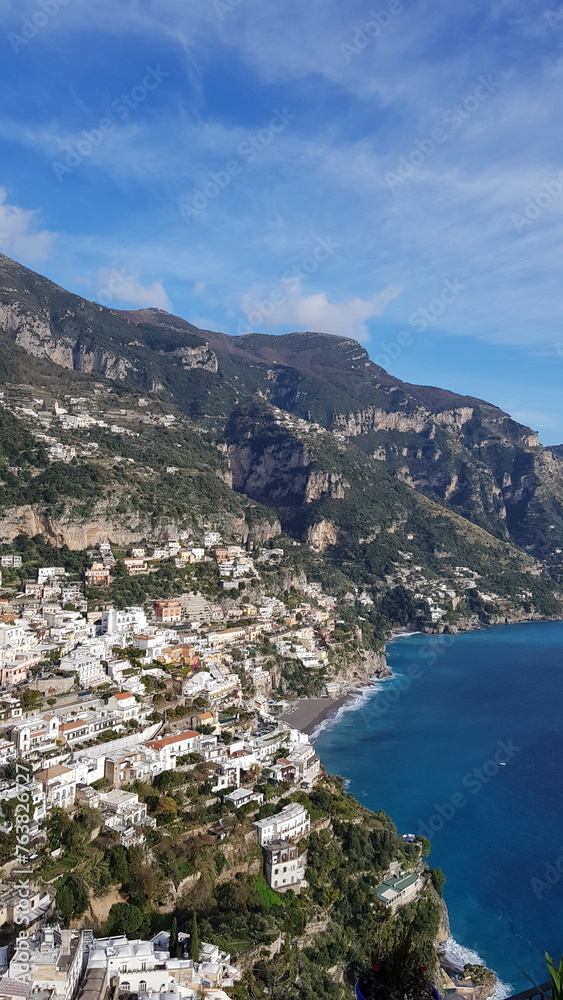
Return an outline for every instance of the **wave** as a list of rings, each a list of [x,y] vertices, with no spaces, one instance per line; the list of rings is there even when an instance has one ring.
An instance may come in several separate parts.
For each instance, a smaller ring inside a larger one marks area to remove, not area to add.
[[[369,702],[373,696],[381,690],[384,683],[392,679],[397,675],[391,674],[384,678],[374,678],[367,686],[350,692],[350,696],[347,701],[336,710],[334,714],[330,715],[323,719],[313,731],[309,737],[311,743],[315,742],[324,731],[334,728],[348,712],[355,711],[361,708]]]
[[[462,972],[465,963],[483,965],[487,965],[477,952],[458,943],[453,937],[449,937],[444,944],[442,951],[447,963]],[[512,986],[497,979],[497,983],[493,994],[491,1000],[503,1000],[513,994],[514,990]]]

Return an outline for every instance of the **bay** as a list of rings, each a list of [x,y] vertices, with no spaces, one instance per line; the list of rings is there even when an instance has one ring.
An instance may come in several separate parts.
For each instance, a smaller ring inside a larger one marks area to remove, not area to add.
[[[475,951],[503,982],[498,996],[530,986],[518,966],[542,983],[547,977],[542,955],[546,949],[557,959],[563,951],[563,622],[498,627],[452,636],[416,635],[389,643],[386,656],[393,673],[356,711],[341,714],[335,725],[321,732],[315,744],[325,770],[347,777],[350,790],[368,808],[386,810],[402,833],[426,834],[432,842],[431,867],[442,867],[447,877],[444,893],[450,915],[452,935],[462,956]]]

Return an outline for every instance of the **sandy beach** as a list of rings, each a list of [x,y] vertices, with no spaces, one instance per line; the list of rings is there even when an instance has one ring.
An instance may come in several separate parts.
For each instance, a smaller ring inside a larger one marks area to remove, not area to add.
[[[334,699],[328,697],[300,699],[293,710],[281,716],[280,720],[309,735],[328,717],[336,714],[340,707],[350,699],[350,692]]]

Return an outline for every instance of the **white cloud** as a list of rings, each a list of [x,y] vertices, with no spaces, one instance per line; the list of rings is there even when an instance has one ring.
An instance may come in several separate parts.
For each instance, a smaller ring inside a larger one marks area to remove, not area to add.
[[[7,193],[4,188],[0,188],[0,252],[13,257],[20,261],[25,262],[48,258],[50,254],[55,234],[46,230],[37,230],[37,223],[38,210],[23,209],[7,202]]]
[[[145,286],[139,280],[138,274],[130,274],[124,271],[101,269],[99,275],[100,289],[97,294],[96,299],[104,304],[110,304],[114,302],[121,302],[140,307],[149,308],[159,308],[170,312],[174,309],[161,281]]]
[[[242,297],[241,304],[251,327],[256,328],[262,325],[273,327],[281,325],[292,325],[301,330],[328,333],[349,336],[362,341],[369,339],[367,321],[382,315],[387,305],[400,295],[401,289],[398,285],[390,285],[382,291],[368,300],[357,298],[341,303],[331,303],[324,292],[304,295],[300,282],[297,288],[287,292],[282,302],[264,301],[249,292]]]

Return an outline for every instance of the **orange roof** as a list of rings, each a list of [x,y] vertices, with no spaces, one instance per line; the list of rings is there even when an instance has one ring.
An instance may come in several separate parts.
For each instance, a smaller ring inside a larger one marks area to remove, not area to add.
[[[197,738],[201,735],[193,731],[187,731],[182,733],[167,737],[154,741],[149,741],[147,745],[154,749],[162,749],[166,746],[188,739]]]
[[[60,732],[65,732],[78,727],[82,727],[88,724],[83,720],[76,721],[65,723],[60,726]]]
[[[135,696],[128,692],[124,692],[122,693],[118,693],[113,696],[116,699],[120,700],[127,699]]]
[[[200,714],[196,717],[200,720],[211,719],[213,718],[213,713],[208,711]]]

